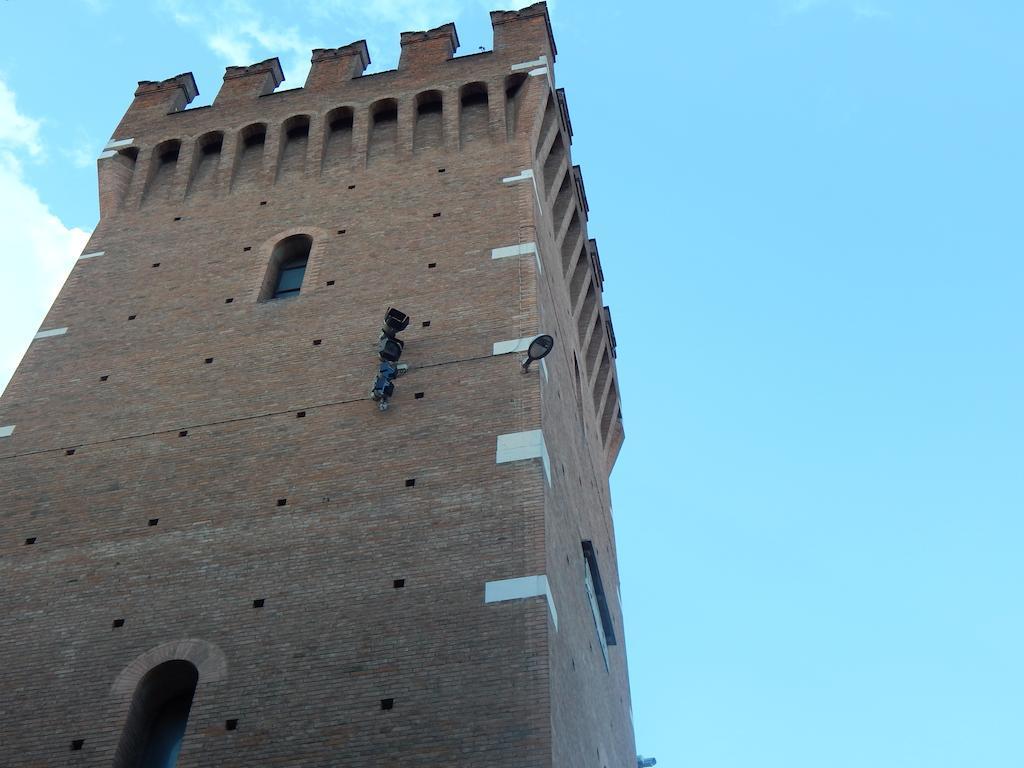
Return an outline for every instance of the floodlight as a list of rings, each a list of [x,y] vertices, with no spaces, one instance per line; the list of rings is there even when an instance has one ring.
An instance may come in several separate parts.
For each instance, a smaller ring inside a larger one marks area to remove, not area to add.
[[[386,336],[393,338],[395,334],[400,332],[406,329],[409,323],[409,316],[403,312],[393,308],[389,308],[385,316],[382,331]]]
[[[549,354],[554,345],[554,338],[550,335],[545,334],[537,337],[531,342],[527,350],[527,358],[522,364],[522,368],[524,373],[528,370],[531,363],[535,361],[543,358]]]
[[[401,339],[393,338],[382,336],[379,341],[378,348],[379,358],[383,361],[394,363],[398,361],[403,351],[404,343]]]

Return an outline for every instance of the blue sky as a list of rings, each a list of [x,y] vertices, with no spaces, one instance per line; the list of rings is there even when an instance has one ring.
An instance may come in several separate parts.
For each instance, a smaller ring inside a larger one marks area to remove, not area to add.
[[[638,750],[676,768],[887,768],[1024,765],[1024,521],[1024,362],[1023,330],[1024,4],[1009,0],[762,0],[625,4],[560,0],[552,4],[559,85],[565,87],[576,133],[572,155],[582,166],[616,326],[627,439],[613,478]],[[456,20],[464,53],[491,46],[486,1],[343,0],[65,1],[58,24],[50,4],[10,0],[0,6],[0,278],[7,289],[0,310],[0,387],[5,382],[97,217],[94,159],[130,100],[135,81],[194,71],[205,103],[215,95],[224,67],[280,55],[289,86],[301,84],[310,49],[368,37],[375,70],[395,66],[399,32]]]

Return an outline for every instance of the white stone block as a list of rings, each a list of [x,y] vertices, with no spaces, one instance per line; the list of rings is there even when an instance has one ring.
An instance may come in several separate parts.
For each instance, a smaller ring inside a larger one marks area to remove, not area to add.
[[[557,613],[547,577],[543,575],[523,577],[487,582],[485,586],[485,604],[542,596],[546,598],[553,622],[557,631],[558,625]]]
[[[544,439],[542,430],[537,429],[521,432],[502,435],[497,436],[496,457],[496,463],[505,463],[536,458],[541,458],[546,479],[549,485],[551,481],[550,474],[550,463]]]
[[[520,174],[515,176],[505,177],[502,180],[503,183],[510,184],[534,179],[533,169],[524,169]]]
[[[492,249],[491,254],[491,259],[498,259],[537,253],[536,244],[532,242],[502,247]]]
[[[39,331],[34,335],[34,340],[63,335],[67,333],[68,329],[66,326],[61,328],[57,328]]]
[[[499,355],[520,352],[525,352],[528,348],[535,336],[518,339],[496,342],[493,344],[492,355]]]
[[[524,70],[530,70],[539,67],[543,67],[547,65],[548,61],[545,55],[541,55],[538,59],[530,61],[517,63],[512,65],[510,71],[514,72]]]

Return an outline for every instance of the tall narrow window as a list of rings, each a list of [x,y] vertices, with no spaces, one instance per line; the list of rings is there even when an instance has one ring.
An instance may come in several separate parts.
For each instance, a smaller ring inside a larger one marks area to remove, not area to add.
[[[313,239],[307,235],[294,235],[283,240],[274,248],[262,295],[264,300],[281,299],[298,295],[302,286]]]
[[[607,646],[617,644],[614,627],[598,565],[596,551],[591,541],[585,540],[582,544],[585,566],[585,587],[591,607],[595,624],[595,629],[602,648],[606,669],[608,665]]]
[[[139,683],[133,696],[127,720],[114,761],[115,768],[174,768],[181,750],[190,711],[198,680],[198,671],[192,663],[175,659],[159,665],[148,672]]]

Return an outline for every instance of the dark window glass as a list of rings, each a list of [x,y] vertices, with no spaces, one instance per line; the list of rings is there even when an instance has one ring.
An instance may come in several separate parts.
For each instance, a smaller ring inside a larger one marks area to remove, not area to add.
[[[598,565],[596,551],[591,541],[582,541],[584,558],[586,563],[586,581],[587,591],[590,597],[594,611],[595,622],[602,633],[607,645],[613,645],[617,644],[612,618]]]
[[[292,261],[285,264],[280,268],[273,298],[279,298],[298,294],[302,284],[306,267],[306,259],[304,258],[300,261]]]

